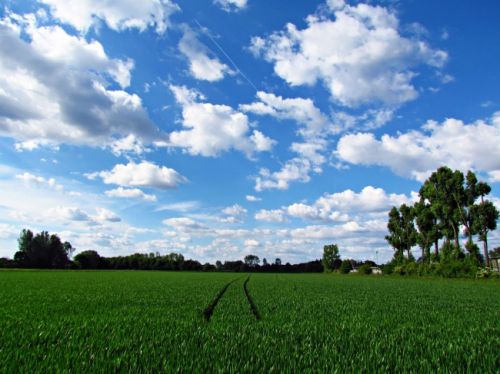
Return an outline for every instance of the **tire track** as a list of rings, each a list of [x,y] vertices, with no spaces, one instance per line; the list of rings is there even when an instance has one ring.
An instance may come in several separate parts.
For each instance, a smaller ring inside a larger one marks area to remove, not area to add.
[[[243,285],[244,291],[248,301],[250,305],[251,311],[257,321],[261,320],[261,316],[256,305],[253,300],[248,290],[248,289],[247,285],[250,279],[250,276],[248,276]]]
[[[228,283],[221,289],[219,291],[215,297],[210,303],[203,311],[203,316],[208,323],[218,303],[230,285],[241,278],[236,278]]]

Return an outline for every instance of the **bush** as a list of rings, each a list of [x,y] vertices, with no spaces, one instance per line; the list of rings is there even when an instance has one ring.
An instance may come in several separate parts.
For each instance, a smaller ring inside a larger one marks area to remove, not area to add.
[[[417,275],[420,269],[419,270],[419,265],[415,262],[408,262],[407,264],[403,265],[405,269],[405,274],[410,275]]]
[[[406,274],[405,266],[403,265],[398,265],[394,267],[393,271],[395,274],[404,275]]]
[[[395,266],[393,262],[390,262],[381,266],[382,272],[385,275],[389,275],[393,273],[394,272],[394,268]]]
[[[349,260],[343,260],[341,264],[339,269],[340,273],[345,274],[349,273],[352,268],[351,261]]]
[[[358,272],[361,274],[368,275],[372,273],[371,264],[367,263],[365,263],[358,268]]]

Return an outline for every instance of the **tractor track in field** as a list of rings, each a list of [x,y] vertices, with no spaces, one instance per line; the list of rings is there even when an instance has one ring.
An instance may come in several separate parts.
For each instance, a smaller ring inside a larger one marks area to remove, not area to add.
[[[229,282],[222,288],[219,291],[215,297],[210,303],[203,311],[203,316],[208,323],[218,303],[223,296],[224,294],[231,284],[242,278],[236,278]]]
[[[243,288],[248,301],[250,305],[251,311],[257,321],[261,320],[261,316],[255,303],[249,292],[248,287],[247,285],[250,279],[250,276],[248,276],[243,285]]]

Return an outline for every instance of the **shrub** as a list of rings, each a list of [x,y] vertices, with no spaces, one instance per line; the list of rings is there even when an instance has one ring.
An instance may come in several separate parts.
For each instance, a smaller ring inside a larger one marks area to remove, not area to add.
[[[365,263],[358,268],[358,272],[361,274],[368,275],[372,273],[371,264],[367,263]]]
[[[340,271],[340,273],[345,274],[349,273],[352,268],[352,266],[350,260],[343,260],[341,264],[339,269]]]
[[[393,262],[390,262],[381,266],[382,272],[385,275],[389,275],[393,273],[394,272],[394,268],[395,266]]]

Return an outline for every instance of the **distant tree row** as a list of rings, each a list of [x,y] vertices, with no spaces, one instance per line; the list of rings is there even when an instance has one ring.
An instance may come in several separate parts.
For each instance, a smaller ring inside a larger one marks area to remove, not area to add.
[[[491,188],[486,182],[480,182],[471,170],[464,176],[462,172],[457,170],[453,171],[445,166],[435,171],[425,182],[420,189],[419,194],[420,199],[414,205],[410,206],[403,204],[399,207],[394,207],[390,210],[387,228],[389,233],[385,238],[395,251],[392,263],[398,265],[415,262],[410,249],[417,245],[421,248],[421,255],[417,262],[425,265],[440,263],[447,264],[455,262],[454,267],[460,267],[457,261],[472,269],[483,264],[489,267],[490,263],[488,247],[488,234],[496,229],[499,213],[494,204],[485,198],[491,192]],[[474,242],[474,238],[483,243],[483,254],[481,257],[478,245]],[[460,243],[461,232],[466,239],[463,249]]]
[[[83,251],[74,256],[73,260],[69,260],[74,249],[69,242],[62,242],[57,234],[50,234],[46,231],[36,234],[29,230],[23,229],[17,242],[19,249],[14,255],[14,259],[0,258],[0,267],[7,268],[77,269],[112,269],[183,271],[208,271],[243,272],[322,272],[322,262],[318,260],[298,264],[282,263],[280,258],[276,258],[274,262],[270,263],[264,258],[261,266],[259,257],[252,254],[246,256],[243,260],[222,262],[218,261],[214,264],[207,263],[203,264],[195,260],[185,259],[183,255],[178,253],[171,253],[163,256],[158,253],[137,253],[127,256],[107,257],[101,256],[96,250],[89,250]]]

